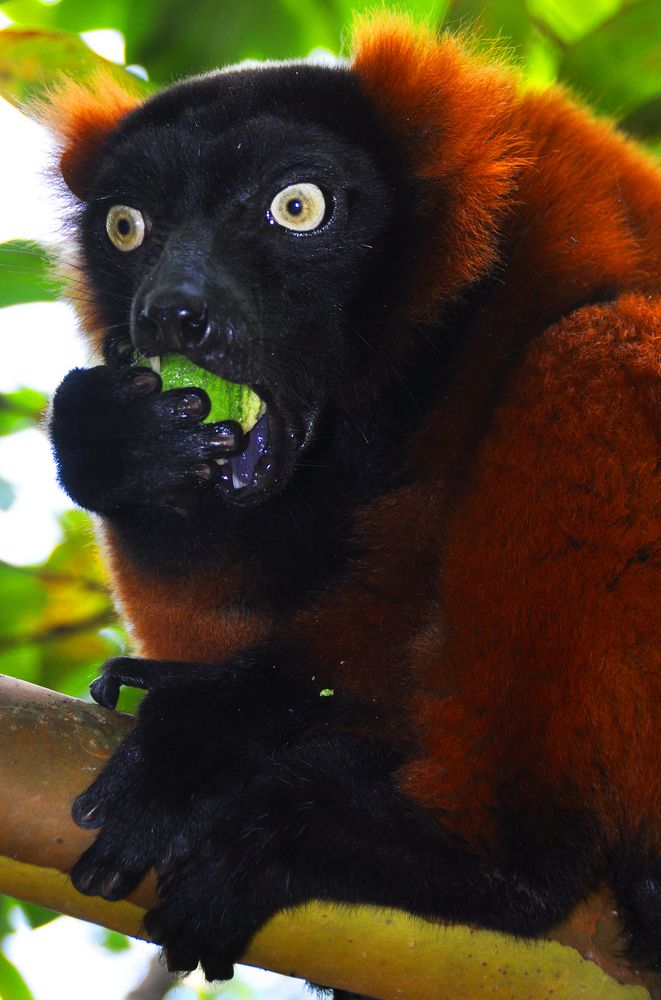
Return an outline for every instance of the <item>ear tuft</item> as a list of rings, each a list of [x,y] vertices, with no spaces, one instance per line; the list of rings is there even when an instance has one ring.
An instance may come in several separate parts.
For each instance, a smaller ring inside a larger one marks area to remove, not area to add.
[[[419,319],[435,319],[439,304],[455,297],[489,270],[497,260],[496,235],[500,218],[510,204],[518,173],[527,161],[529,146],[519,117],[518,78],[509,67],[491,63],[475,52],[470,38],[437,33],[428,26],[416,24],[410,16],[381,11],[375,15],[359,18],[354,30],[352,67],[417,183],[421,196],[422,243],[430,268],[420,270],[414,290],[414,312]]]
[[[111,71],[101,70],[84,82],[65,77],[56,84],[37,102],[33,112],[38,120],[54,134],[60,145],[60,170],[65,183],[75,196],[84,200],[89,179],[103,142],[124,117],[142,102],[142,98],[128,86],[123,86]]]

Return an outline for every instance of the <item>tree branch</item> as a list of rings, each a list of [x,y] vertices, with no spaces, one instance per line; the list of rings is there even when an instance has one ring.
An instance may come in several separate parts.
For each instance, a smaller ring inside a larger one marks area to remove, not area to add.
[[[644,980],[617,958],[618,934],[610,899],[602,894],[581,907],[544,942],[524,942],[490,932],[423,921],[401,912],[365,907],[338,907],[316,902],[277,914],[253,939],[244,958],[244,962],[388,1000],[415,996],[417,1000],[471,1000],[486,990],[493,998],[523,997],[541,1000],[553,990],[558,997],[581,996],[588,1000],[647,1000],[661,997],[661,983]],[[156,904],[153,879],[148,878],[128,900],[112,903],[78,894],[65,874],[94,836],[74,826],[69,814],[72,799],[88,785],[132,723],[131,717],[0,675],[0,891],[135,936],[146,937],[141,923],[144,910]],[[593,960],[584,962],[579,951]]]

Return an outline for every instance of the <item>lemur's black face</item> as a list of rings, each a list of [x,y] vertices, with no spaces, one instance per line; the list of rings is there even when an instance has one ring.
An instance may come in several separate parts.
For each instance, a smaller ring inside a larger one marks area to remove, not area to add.
[[[103,347],[109,365],[134,364],[137,354],[150,357],[178,353],[227,380],[250,385],[268,405],[244,452],[241,489],[227,469],[218,486],[233,503],[264,498],[290,480],[302,450],[333,434],[329,411],[352,413],[367,374],[379,366],[380,347],[387,337],[403,267],[410,202],[395,161],[370,114],[354,77],[348,71],[302,65],[220,73],[186,82],[160,94],[127,118],[106,145],[86,196],[81,238],[84,261],[107,335]]]

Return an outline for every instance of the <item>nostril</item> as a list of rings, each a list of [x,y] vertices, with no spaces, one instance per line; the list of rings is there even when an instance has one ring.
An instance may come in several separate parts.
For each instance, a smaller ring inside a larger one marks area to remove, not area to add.
[[[209,335],[211,326],[206,302],[185,288],[179,287],[166,287],[153,290],[147,295],[145,300],[136,311],[132,329],[132,339],[136,349],[143,354],[164,354],[199,347]]]
[[[132,332],[132,340],[137,350],[145,354],[159,354],[162,342],[162,325],[149,309],[141,309],[135,317]]]
[[[140,329],[140,330],[150,334],[157,334],[160,328],[160,324],[157,319],[151,316],[148,310],[142,309],[138,314],[135,320],[135,326]]]
[[[178,314],[180,338],[183,345],[190,347],[200,346],[205,339],[209,329],[209,318],[206,306],[201,305],[197,307],[179,307]]]

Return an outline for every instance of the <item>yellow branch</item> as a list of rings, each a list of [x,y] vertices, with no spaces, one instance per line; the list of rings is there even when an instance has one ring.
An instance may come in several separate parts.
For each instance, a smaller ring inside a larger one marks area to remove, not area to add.
[[[607,898],[595,898],[552,935],[562,941],[525,942],[490,932],[423,921],[405,913],[366,907],[332,906],[316,902],[277,914],[253,939],[242,961],[318,982],[364,993],[379,1000],[474,1000],[481,995],[511,1000],[544,1000],[548,997],[588,1000],[647,1000],[660,995],[649,982],[649,991],[632,971],[601,951],[597,939],[616,935]],[[142,913],[155,902],[153,880],[147,879],[128,901],[112,903],[78,894],[65,873],[94,836],[75,827],[69,816],[70,802],[91,780],[131,724],[131,718],[12,679],[0,677],[0,891],[136,936],[145,936],[141,926]],[[601,964],[584,960],[574,946],[593,952]]]

